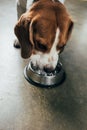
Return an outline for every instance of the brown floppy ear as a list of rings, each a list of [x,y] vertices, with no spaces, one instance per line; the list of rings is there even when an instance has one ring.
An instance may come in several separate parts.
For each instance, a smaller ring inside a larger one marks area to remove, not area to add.
[[[69,24],[66,36],[66,41],[70,38],[74,24],[74,23],[70,18],[69,20]]]
[[[73,27],[74,24],[72,20],[67,12],[66,8],[64,7],[65,6],[60,3],[59,5],[59,9],[57,11],[57,22],[60,32],[59,38],[59,42],[57,46],[57,50],[62,50],[66,44],[71,35],[71,34]]]
[[[63,49],[64,45],[65,46],[71,35],[73,27],[73,22],[70,18],[68,21],[65,21],[64,26],[61,28],[60,29],[59,42],[57,48],[58,49]],[[65,23],[66,23],[66,24],[65,25]]]
[[[33,47],[32,42],[31,44],[29,37],[30,37],[29,34],[30,36],[29,32],[29,28],[30,20],[25,18],[23,15],[22,15],[15,27],[14,30],[15,34],[17,37],[20,43],[21,47],[21,56],[24,58],[29,58],[31,56]]]

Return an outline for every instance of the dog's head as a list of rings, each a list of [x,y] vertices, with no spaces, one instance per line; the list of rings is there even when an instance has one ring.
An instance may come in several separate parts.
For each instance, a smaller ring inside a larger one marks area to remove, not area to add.
[[[63,4],[62,5],[59,1],[47,0],[36,0],[33,4],[29,11],[28,11],[21,16],[17,23],[15,27],[15,33],[21,45],[21,54],[23,58],[27,58],[31,57],[33,59],[33,63],[37,64],[43,68],[44,67],[51,68],[55,68],[58,58],[58,53],[60,53],[64,48],[69,38],[72,31],[73,25],[73,23]]]

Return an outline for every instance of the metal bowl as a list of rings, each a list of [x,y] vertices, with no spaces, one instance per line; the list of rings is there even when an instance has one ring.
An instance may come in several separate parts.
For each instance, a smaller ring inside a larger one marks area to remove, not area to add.
[[[45,70],[41,70],[38,68],[33,66],[31,61],[29,64],[30,65],[27,65],[24,69],[24,75],[27,80],[32,84],[36,86],[43,87],[50,87],[57,86],[64,81],[65,77],[65,73],[62,67],[62,64],[58,62],[58,63],[54,71],[50,72],[47,73]]]

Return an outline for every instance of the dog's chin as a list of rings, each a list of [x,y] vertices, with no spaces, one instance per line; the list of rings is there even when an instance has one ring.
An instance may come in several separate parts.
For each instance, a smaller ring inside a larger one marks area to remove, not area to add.
[[[56,67],[58,62],[59,56],[57,55],[53,55],[55,56],[50,59],[45,55],[42,56],[38,55],[32,55],[31,58],[30,57],[33,67],[38,68],[41,70],[45,70],[44,69],[47,71],[51,71],[55,70]]]

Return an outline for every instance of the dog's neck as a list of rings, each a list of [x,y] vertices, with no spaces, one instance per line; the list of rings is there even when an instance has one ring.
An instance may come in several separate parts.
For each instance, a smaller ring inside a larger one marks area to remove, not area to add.
[[[35,0],[27,0],[27,9],[29,9],[29,8],[34,1]],[[65,0],[57,0],[60,1],[63,5],[65,1]],[[51,0],[54,1],[56,0]]]
[[[57,0],[56,1],[60,1],[63,5],[64,3],[64,1],[66,0]],[[54,1],[56,0],[51,0],[54,2],[56,2]]]
[[[35,0],[27,0],[27,10],[29,8],[34,1]],[[65,0],[57,0],[60,1],[63,5],[65,1]],[[54,1],[56,0],[51,0]]]

